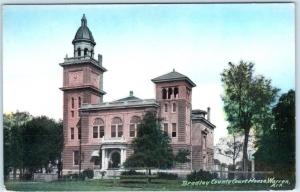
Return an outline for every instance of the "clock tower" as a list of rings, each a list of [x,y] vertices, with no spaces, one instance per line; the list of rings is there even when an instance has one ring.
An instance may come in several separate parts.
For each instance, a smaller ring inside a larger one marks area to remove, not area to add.
[[[74,152],[78,151],[81,144],[81,133],[84,134],[84,130],[81,130],[81,126],[79,110],[82,104],[99,104],[103,102],[103,96],[105,93],[103,90],[103,74],[106,70],[102,65],[102,55],[98,54],[98,60],[94,59],[94,47],[96,43],[91,32],[87,26],[87,21],[84,14],[81,20],[81,25],[78,29],[72,43],[74,46],[74,53],[73,57],[69,58],[66,56],[63,63],[59,63],[63,68],[63,87],[59,89],[63,90],[63,115],[64,149],[63,153],[64,159],[73,158]],[[74,166],[73,164],[68,165],[68,162],[64,162],[64,170]],[[87,127],[83,127],[82,129],[87,129]]]

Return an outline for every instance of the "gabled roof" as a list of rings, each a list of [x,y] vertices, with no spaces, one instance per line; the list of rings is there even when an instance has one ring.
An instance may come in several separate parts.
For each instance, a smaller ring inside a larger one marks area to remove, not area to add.
[[[182,74],[177,72],[173,69],[173,71],[169,73],[163,75],[155,78],[151,80],[153,81],[152,82],[156,83],[165,82],[180,81],[184,80],[182,81],[186,81],[193,87],[197,86],[196,85],[195,83],[191,81],[188,77]]]

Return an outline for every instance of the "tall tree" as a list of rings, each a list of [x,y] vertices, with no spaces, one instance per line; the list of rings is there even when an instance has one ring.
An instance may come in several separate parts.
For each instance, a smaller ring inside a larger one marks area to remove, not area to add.
[[[257,128],[261,128],[261,122],[265,122],[260,118],[264,118],[262,114],[266,114],[271,108],[272,103],[276,100],[277,94],[279,90],[271,86],[271,80],[267,79],[260,75],[254,75],[254,64],[241,61],[237,66],[229,61],[229,68],[224,70],[221,75],[221,80],[223,84],[224,90],[224,94],[222,97],[224,104],[224,109],[227,116],[227,120],[234,132],[241,132],[244,134],[243,151],[243,170],[246,171],[248,166],[247,167],[248,158],[247,151],[250,129],[254,127]]]
[[[168,168],[172,167],[174,158],[170,144],[170,139],[167,133],[163,132],[160,127],[160,119],[157,118],[156,113],[152,112],[147,112],[144,116],[138,128],[137,133],[137,137],[132,141],[132,145],[134,152],[124,163],[125,167],[133,168],[138,167],[142,167],[147,169],[150,176],[152,168]]]
[[[275,125],[269,131],[264,133],[258,140],[257,145],[258,145],[258,149],[255,154],[255,158],[258,163],[264,168],[274,170],[276,176],[286,178],[293,179],[294,181],[295,175],[295,90],[291,90],[286,93],[282,94],[278,102],[272,111],[274,115],[275,121]]]

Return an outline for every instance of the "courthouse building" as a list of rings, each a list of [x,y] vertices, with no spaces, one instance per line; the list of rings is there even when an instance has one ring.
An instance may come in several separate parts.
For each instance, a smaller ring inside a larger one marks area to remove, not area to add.
[[[152,79],[155,87],[155,99],[143,99],[136,97],[131,90],[127,97],[111,102],[103,102],[103,98],[105,94],[103,87],[104,76],[106,69],[102,63],[102,55],[98,54],[97,60],[94,57],[94,47],[96,44],[92,34],[87,25],[87,20],[83,14],[80,26],[72,42],[74,46],[74,56],[71,58],[66,57],[63,63],[59,63],[63,68],[63,86],[61,89],[63,92],[63,125],[64,139],[63,162],[63,174],[74,173],[89,168],[96,170],[105,170],[122,168],[122,164],[133,152],[131,145],[132,140],[137,136],[137,127],[143,116],[148,111],[156,111],[159,117],[162,118],[162,130],[168,133],[171,140],[174,155],[181,149],[188,149],[191,153],[190,157],[191,161],[187,163],[175,165],[173,169],[180,169],[197,170],[201,169],[208,170],[212,167],[213,159],[213,134],[215,126],[210,121],[210,108],[206,111],[197,109],[197,110],[192,109],[192,91],[196,84],[188,77],[174,70],[168,73]]]

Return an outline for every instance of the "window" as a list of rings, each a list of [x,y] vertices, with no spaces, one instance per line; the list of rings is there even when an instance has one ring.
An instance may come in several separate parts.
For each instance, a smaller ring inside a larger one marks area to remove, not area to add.
[[[111,137],[116,137],[116,125],[112,125],[111,128]]]
[[[78,56],[81,56],[81,49],[79,48],[78,47],[77,52]]]
[[[98,126],[94,126],[93,129],[93,138],[98,138]]]
[[[172,91],[173,93],[172,89],[173,88],[168,88],[168,99],[171,99]]]
[[[164,123],[164,127],[162,128],[164,128],[164,132],[167,133],[168,133],[168,123]]]
[[[167,97],[167,92],[165,88],[163,88],[162,91],[162,99],[166,99]]]
[[[206,135],[203,135],[202,145],[203,147],[201,148],[206,149],[207,142],[206,139]]]
[[[75,139],[74,138],[74,128],[72,128],[74,127],[70,128],[71,132],[71,140]]]
[[[78,127],[78,139],[81,139],[81,129],[82,128]]]
[[[139,122],[140,124],[141,118],[137,116],[133,116],[130,121],[130,128],[129,133],[130,137],[136,137],[137,129]]]
[[[178,96],[178,88],[176,86],[174,89],[174,98],[177,98]]]
[[[104,132],[105,134],[104,130],[104,126],[100,126],[100,138],[103,138],[104,136]]]
[[[71,102],[71,106],[73,110],[74,107],[74,98],[72,97]]]
[[[176,127],[176,123],[172,123],[172,137],[176,137],[177,136]]]
[[[164,106],[165,110],[163,111],[168,112],[168,104],[165,104]]]
[[[88,49],[86,47],[84,50],[84,56],[86,56],[88,52]]]
[[[73,165],[79,165],[79,151],[73,151]]]
[[[115,117],[112,119],[111,132],[111,137],[122,137],[123,135],[123,128],[122,121],[119,117]],[[117,132],[117,136],[116,134]]]
[[[81,97],[78,97],[78,107],[81,107]]]
[[[71,113],[71,117],[74,117],[74,111],[72,109]]]
[[[172,106],[172,112],[176,112],[176,103],[173,103]]]
[[[97,118],[94,120],[93,127],[93,138],[97,138],[100,137],[100,138],[104,137],[104,122],[101,118]]]

